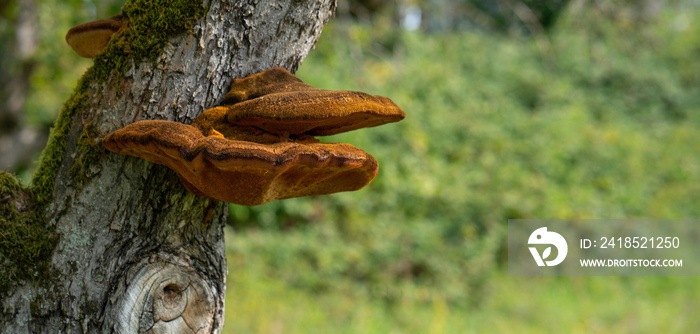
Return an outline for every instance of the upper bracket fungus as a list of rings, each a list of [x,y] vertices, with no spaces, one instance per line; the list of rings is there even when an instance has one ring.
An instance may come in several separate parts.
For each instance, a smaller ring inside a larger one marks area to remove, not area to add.
[[[87,58],[94,58],[106,48],[112,36],[124,26],[124,18],[120,13],[109,18],[87,22],[75,26],[69,30],[66,36],[66,41],[79,56]]]
[[[186,188],[196,194],[227,202],[245,205],[256,205],[279,199],[356,190],[368,184],[377,174],[377,162],[371,155],[351,145],[338,143],[321,143],[312,136],[332,134],[402,120],[406,114],[388,98],[355,92],[321,90],[307,85],[287,71],[281,68],[272,69],[234,81],[221,106],[206,110],[190,125],[167,121],[149,120],[136,122],[108,135],[103,141],[105,147],[114,152],[136,156],[167,166],[177,172]]]
[[[371,127],[401,120],[406,114],[388,98],[381,96],[375,96],[360,92],[323,90],[308,85],[284,69],[278,67],[241,79],[235,79],[223,102],[225,104],[231,104],[227,117],[229,122],[239,125],[254,126],[271,133],[307,134],[317,136],[330,135],[366,127]]]

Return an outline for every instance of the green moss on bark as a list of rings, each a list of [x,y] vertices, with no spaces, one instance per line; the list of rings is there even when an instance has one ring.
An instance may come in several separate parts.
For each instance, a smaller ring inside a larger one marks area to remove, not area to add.
[[[146,0],[135,0],[124,5],[122,12],[127,21],[126,29],[118,32],[104,53],[96,57],[96,62],[101,68],[96,74],[98,80],[105,81],[113,74],[118,81],[129,68],[133,64],[150,61],[155,62],[162,52],[169,39],[173,36],[189,31],[206,10],[200,1],[177,0],[179,1],[165,0],[150,1]]]
[[[32,189],[36,197],[37,207],[41,212],[46,208],[52,197],[56,176],[64,157],[67,141],[71,126],[73,116],[84,108],[87,97],[87,85],[85,80],[86,74],[80,81],[78,89],[65,104],[51,131],[47,146],[42,152],[39,165],[33,176],[32,183]]]
[[[3,295],[19,282],[36,281],[49,276],[50,264],[50,258],[57,241],[55,234],[52,229],[46,228],[45,219],[36,208],[35,199],[31,191],[21,185],[19,181],[11,174],[4,172],[0,172],[0,295]]]

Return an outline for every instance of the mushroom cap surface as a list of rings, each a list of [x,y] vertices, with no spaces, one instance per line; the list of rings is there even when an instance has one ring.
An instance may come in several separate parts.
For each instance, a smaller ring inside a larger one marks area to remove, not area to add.
[[[79,56],[87,58],[93,58],[102,52],[107,46],[113,34],[117,32],[124,24],[124,18],[120,13],[109,18],[92,21],[80,24],[70,29],[66,35],[66,41]]]
[[[314,136],[325,136],[367,127],[371,127],[402,120],[406,115],[394,102],[385,97],[350,91],[333,91],[320,89],[306,84],[283,68],[277,67],[240,79],[235,79],[222,104],[228,109],[227,120],[233,124],[257,127],[269,133],[307,134]]]

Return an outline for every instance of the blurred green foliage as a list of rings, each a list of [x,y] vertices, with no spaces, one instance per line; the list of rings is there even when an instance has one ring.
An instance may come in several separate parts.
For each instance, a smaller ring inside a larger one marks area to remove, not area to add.
[[[484,302],[504,255],[505,223],[512,218],[697,218],[700,214],[697,203],[700,199],[699,91],[700,29],[698,7],[667,7],[651,20],[633,22],[624,16],[602,15],[600,7],[586,7],[567,12],[548,34],[525,39],[481,32],[430,34],[418,32],[391,32],[392,41],[371,26],[330,24],[297,74],[306,82],[321,88],[357,90],[388,96],[406,111],[408,117],[402,122],[325,138],[329,141],[351,143],[373,154],[380,163],[380,173],[370,186],[357,192],[279,201],[252,208],[231,206],[231,224],[236,231],[228,242],[230,278],[255,276],[259,279],[284,283],[283,296],[335,296],[388,305],[395,310],[407,303],[424,303],[428,309],[438,300],[458,309]],[[627,304],[634,298],[624,294],[615,302]]]
[[[696,277],[509,277],[502,273],[495,274],[489,281],[488,298],[484,298],[477,307],[464,308],[448,303],[437,294],[425,301],[406,298],[389,309],[374,299],[347,294],[337,290],[314,294],[295,289],[279,279],[272,279],[255,270],[231,271],[227,283],[225,324],[222,333],[335,333],[383,334],[388,333],[517,333],[530,334],[553,333],[607,334],[630,333],[693,333],[700,324],[695,312],[700,306],[700,293]],[[239,264],[229,257],[229,269]],[[227,245],[231,244],[231,234],[227,234]]]

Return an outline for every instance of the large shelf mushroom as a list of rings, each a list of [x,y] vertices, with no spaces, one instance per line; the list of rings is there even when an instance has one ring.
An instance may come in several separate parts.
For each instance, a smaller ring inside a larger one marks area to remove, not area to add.
[[[388,98],[357,92],[323,90],[309,86],[283,68],[272,68],[262,72],[234,81],[221,106],[206,110],[190,125],[167,121],[147,120],[133,123],[108,135],[103,141],[105,148],[118,153],[132,155],[167,166],[177,172],[186,188],[196,194],[218,200],[245,205],[256,205],[279,199],[357,190],[370,183],[377,173],[377,161],[369,154],[349,144],[318,142],[313,135],[327,135],[399,121],[405,117],[405,113]]]

